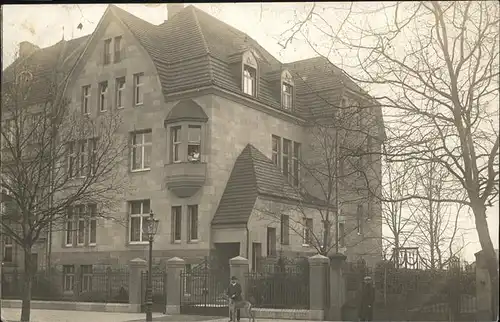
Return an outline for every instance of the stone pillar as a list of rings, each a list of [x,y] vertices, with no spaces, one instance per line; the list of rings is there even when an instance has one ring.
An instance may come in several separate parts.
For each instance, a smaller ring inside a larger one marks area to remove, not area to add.
[[[185,268],[185,262],[182,258],[174,257],[169,259],[166,263],[167,271],[167,286],[168,284],[166,309],[165,311],[167,315],[173,315],[180,314],[181,298],[182,294],[181,293],[181,285],[182,281],[181,277],[181,273]]]
[[[476,321],[491,321],[493,313],[491,291],[491,282],[489,272],[488,272],[486,259],[484,258],[483,251],[478,251],[480,252],[475,253],[476,261]]]
[[[330,280],[329,282],[330,292],[330,303],[329,307],[325,311],[325,315],[329,321],[342,321],[342,308],[345,301],[345,285],[344,278],[342,272],[342,267],[346,259],[345,255],[337,253],[330,256],[330,272],[329,276]]]
[[[308,258],[309,266],[309,293],[310,298],[309,303],[309,308],[311,312],[310,318],[314,320],[318,320],[322,321],[324,318],[324,313],[326,306],[327,295],[326,293],[328,289],[327,284],[327,275],[329,272],[329,258],[319,254],[318,254]]]
[[[242,297],[247,300],[247,275],[249,272],[249,266],[248,259],[238,256],[230,259],[230,277],[234,276],[238,278],[239,283],[241,284],[242,290]],[[246,312],[241,311],[241,317],[246,319]],[[227,281],[228,286],[230,281]]]
[[[129,261],[129,286],[128,290],[129,294],[129,303],[133,308],[134,312],[141,312],[142,299],[144,298],[144,294],[142,292],[142,272],[146,271],[147,263],[144,259],[136,258]]]

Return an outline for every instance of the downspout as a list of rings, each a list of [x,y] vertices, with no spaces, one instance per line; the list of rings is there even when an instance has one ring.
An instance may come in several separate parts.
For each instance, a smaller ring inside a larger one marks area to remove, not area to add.
[[[246,225],[245,229],[246,227],[246,258],[249,259],[249,240],[250,242],[249,234],[248,221],[247,221]]]

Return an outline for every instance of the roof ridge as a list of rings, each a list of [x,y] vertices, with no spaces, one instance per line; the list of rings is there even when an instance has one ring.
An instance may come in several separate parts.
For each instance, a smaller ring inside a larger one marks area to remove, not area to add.
[[[206,38],[202,30],[196,11],[194,10],[194,6],[191,5],[186,8],[190,8],[195,20],[196,26],[198,31],[201,36],[202,41],[207,55],[211,57],[212,56],[206,40]],[[208,69],[210,76],[210,80],[213,85],[214,82],[214,78],[211,60],[209,58],[208,61]]]
[[[110,3],[109,8],[114,8],[111,10],[119,10],[120,13],[123,13],[129,16],[129,17],[133,17],[135,19],[140,20],[140,21],[148,24],[153,27],[157,27],[157,25],[155,25],[125,10],[121,8],[116,5]]]
[[[253,187],[257,193],[258,195],[259,190],[257,180],[256,168],[253,155],[252,150],[256,150],[255,146],[254,146],[250,143],[248,143],[245,147],[240,154],[240,157],[247,148],[250,157],[250,161],[252,169],[252,177]]]

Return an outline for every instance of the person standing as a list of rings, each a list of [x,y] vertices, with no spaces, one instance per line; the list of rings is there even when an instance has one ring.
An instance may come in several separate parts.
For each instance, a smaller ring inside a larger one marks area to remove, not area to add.
[[[363,282],[361,289],[360,300],[359,313],[359,317],[360,321],[373,321],[373,305],[375,297],[375,290],[370,276],[365,276]]]
[[[236,276],[232,276],[230,284],[228,288],[228,296],[230,299],[235,305],[239,302],[242,301],[242,288]],[[240,309],[237,308],[235,309],[236,313],[236,321],[240,321]],[[230,312],[230,321],[234,321],[234,317],[232,316],[232,312]]]

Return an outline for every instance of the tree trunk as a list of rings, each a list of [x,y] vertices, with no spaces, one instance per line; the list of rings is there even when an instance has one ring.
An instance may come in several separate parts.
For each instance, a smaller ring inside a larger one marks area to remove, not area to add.
[[[472,208],[474,213],[476,229],[478,233],[478,237],[486,258],[488,272],[490,276],[491,286],[491,299],[492,321],[497,320],[498,308],[498,263],[493,245],[491,239],[486,218],[486,208],[482,202],[472,202]]]
[[[24,251],[24,276],[22,298],[21,322],[30,322],[31,297],[31,290],[33,273],[33,269],[31,261],[31,247],[26,247]]]

